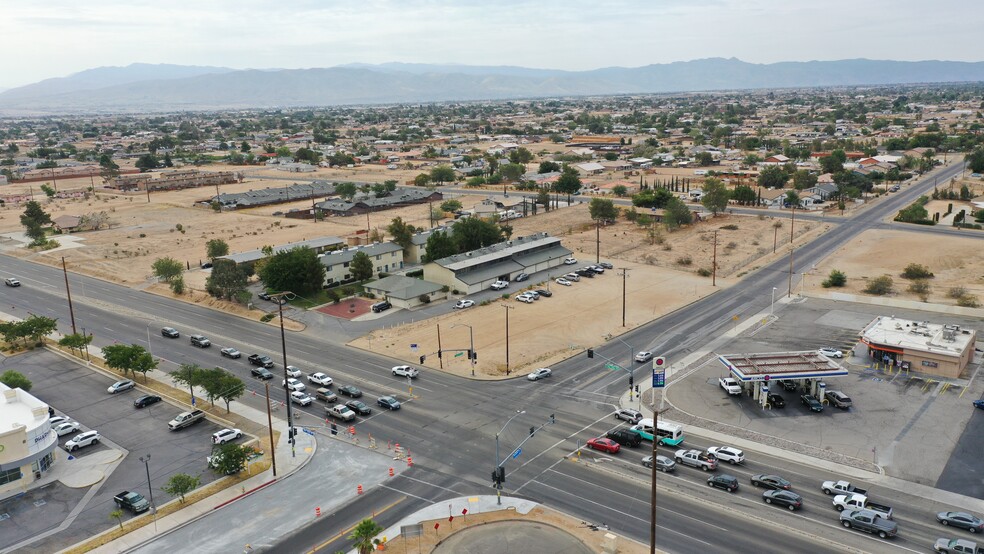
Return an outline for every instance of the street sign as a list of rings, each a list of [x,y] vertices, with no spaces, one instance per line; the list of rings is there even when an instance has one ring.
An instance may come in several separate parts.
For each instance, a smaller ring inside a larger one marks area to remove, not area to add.
[[[414,343],[411,343],[410,346],[411,351],[413,352],[417,352],[418,348],[418,344]]]
[[[605,367],[610,370],[617,370],[621,369],[619,366],[613,363],[607,363],[606,362]]]
[[[653,388],[665,388],[665,378],[666,362],[665,357],[660,356],[653,359]]]
[[[516,451],[514,451],[511,457],[514,459],[518,457],[521,454],[522,450],[521,448],[517,448]]]
[[[306,428],[301,428],[301,430],[307,434],[314,436],[315,434],[313,431]]]
[[[458,352],[453,356],[456,357],[460,357],[464,355],[464,352]]]

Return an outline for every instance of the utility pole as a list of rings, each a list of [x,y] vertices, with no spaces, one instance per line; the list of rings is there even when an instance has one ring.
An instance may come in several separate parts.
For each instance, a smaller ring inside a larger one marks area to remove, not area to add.
[[[623,278],[622,318],[622,326],[625,327],[626,325],[626,281],[628,274],[629,268],[623,268],[619,270]]]
[[[787,298],[791,297],[793,268],[794,249],[793,240],[795,213],[795,205],[793,205],[791,214],[790,245],[790,260],[788,280],[788,285]]]
[[[508,376],[510,373],[509,338],[509,311],[515,308],[504,304],[502,306],[505,310],[505,353],[506,375]]]
[[[269,435],[273,477],[277,475],[274,438],[272,426],[272,419],[270,399],[270,394],[269,381],[265,381],[266,404],[268,419],[268,431]]]
[[[651,511],[650,534],[650,554],[656,554],[656,531],[657,481],[657,465],[656,461],[657,451],[657,445],[659,441],[659,437],[657,433],[658,425],[658,418],[660,414],[668,410],[669,408],[659,410],[654,407],[653,412],[653,431],[651,475]]]
[[[440,325],[438,322],[437,327],[437,332],[438,352],[439,366],[443,371],[443,358],[441,353],[442,351],[441,342]]]
[[[62,258],[63,271],[66,287],[67,299],[70,312],[70,316],[73,334],[77,334],[76,326],[73,307],[71,298],[68,278],[66,265],[64,256]]]
[[[716,266],[717,268],[716,259],[716,254],[717,238],[718,230],[714,230],[713,246],[712,269],[712,286],[716,286]]]
[[[600,263],[600,220],[596,220],[596,263]]]
[[[282,347],[282,353],[284,369],[284,381],[285,403],[287,415],[288,431],[289,443],[291,446],[292,457],[296,457],[295,446],[296,441],[293,422],[292,411],[292,404],[287,380],[289,377],[287,373],[287,362],[285,332],[283,320],[283,308],[284,296],[290,293],[288,291],[283,291],[273,295],[270,298],[276,298],[278,305]],[[274,449],[273,444],[270,449]]]

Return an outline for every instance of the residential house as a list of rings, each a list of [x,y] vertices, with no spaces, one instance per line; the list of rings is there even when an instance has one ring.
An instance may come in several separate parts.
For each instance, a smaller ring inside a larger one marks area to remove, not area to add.
[[[418,306],[425,305],[433,301],[447,298],[448,293],[442,291],[444,285],[439,284],[420,279],[399,275],[391,275],[364,285],[365,291],[388,301],[396,308],[410,309]]]
[[[391,241],[342,249],[319,255],[320,261],[326,268],[326,286],[341,284],[353,281],[350,268],[351,262],[356,253],[362,252],[369,256],[373,263],[373,277],[377,277],[380,272],[392,272],[404,267],[403,248]]]
[[[80,230],[79,228],[82,218],[81,216],[65,214],[52,219],[52,221],[54,228],[63,233],[69,233]]]
[[[596,175],[600,174],[605,170],[605,166],[595,162],[586,162],[584,163],[574,164],[574,168],[582,175]]]

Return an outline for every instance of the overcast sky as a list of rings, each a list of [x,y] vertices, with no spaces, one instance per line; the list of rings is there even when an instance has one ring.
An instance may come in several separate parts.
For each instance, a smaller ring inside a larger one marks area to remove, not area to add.
[[[224,66],[238,69],[328,67],[342,64],[400,62],[505,65],[574,70],[613,66],[631,67],[712,57],[734,57],[753,63],[863,58],[876,59],[981,61],[980,24],[984,19],[984,2],[973,0],[646,0],[491,0],[477,1],[405,0],[293,0],[286,2],[250,0],[46,0],[42,2],[4,0],[0,28],[6,52],[0,70],[0,90],[101,66],[122,66],[137,62]]]

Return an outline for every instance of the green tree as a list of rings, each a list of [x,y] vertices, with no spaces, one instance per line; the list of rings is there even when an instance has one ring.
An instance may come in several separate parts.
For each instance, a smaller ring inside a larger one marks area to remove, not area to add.
[[[111,511],[109,515],[110,520],[116,519],[117,520],[121,530],[123,529],[122,520],[124,513],[122,509],[116,509]]]
[[[744,185],[738,185],[732,192],[732,199],[736,201],[738,204],[747,205],[755,204],[757,200],[757,196],[754,190],[750,186]]]
[[[374,273],[374,266],[371,258],[364,252],[359,251],[354,254],[349,267],[352,277],[359,281],[364,281],[370,279]]]
[[[18,324],[22,329],[23,336],[27,338],[34,343],[39,343],[45,337],[56,331],[57,327],[57,319],[32,314],[27,318]]]
[[[445,212],[452,213],[462,208],[462,204],[459,200],[453,199],[449,199],[441,203],[440,209]]]
[[[542,174],[561,171],[561,166],[557,162],[549,161],[540,162],[537,173]]]
[[[664,223],[670,231],[676,229],[681,226],[690,224],[692,221],[692,214],[690,210],[679,198],[671,197],[664,208]]]
[[[409,248],[412,243],[412,236],[418,230],[413,226],[403,221],[401,217],[395,217],[387,227],[387,232],[393,237],[392,241],[405,249]],[[449,200],[444,203],[453,202]],[[443,210],[444,204],[441,205]]]
[[[354,541],[353,547],[357,550],[359,554],[371,554],[377,544],[374,540],[377,535],[384,531],[384,528],[377,524],[374,520],[368,518],[362,520],[357,524],[348,538]]]
[[[75,333],[77,334],[72,334],[66,335],[57,342],[61,346],[70,348],[73,353],[77,350],[81,353],[91,342],[93,338],[92,335],[84,335]]]
[[[426,173],[419,173],[414,179],[414,184],[419,187],[426,187],[430,183],[431,177]]]
[[[426,254],[422,257],[424,262],[430,262],[456,254],[458,252],[453,238],[450,233],[443,231],[434,231],[429,236],[426,242],[425,249]]]
[[[319,290],[323,287],[325,280],[325,267],[317,256],[315,251],[307,247],[298,247],[279,252],[270,257],[256,272],[268,289],[278,291],[290,291],[300,294],[311,293]]]
[[[871,280],[863,290],[864,293],[880,296],[890,294],[894,291],[894,283],[891,277],[887,275],[882,275],[884,276],[877,277]]]
[[[559,178],[554,187],[557,192],[567,194],[568,198],[568,204],[570,204],[570,196],[580,191],[582,184],[576,169],[571,166],[565,166]]]
[[[596,221],[611,220],[613,221],[617,219],[618,215],[618,210],[614,205],[613,200],[594,197],[589,204],[589,212],[591,219]]]
[[[976,147],[971,153],[966,155],[965,162],[972,173],[984,173],[984,147]]]
[[[43,183],[40,187],[43,193],[49,198],[53,198],[56,193],[55,189],[47,183]]]
[[[30,380],[24,375],[14,370],[8,370],[1,374],[0,375],[0,382],[12,389],[19,388],[27,392],[31,390],[32,384]]]
[[[811,188],[816,185],[818,178],[816,175],[807,170],[798,170],[793,175],[793,185],[796,190],[803,190]]]
[[[128,345],[120,344],[108,345],[102,349],[106,365],[111,368],[121,371],[124,377],[131,371],[134,376],[138,372],[145,373],[156,366],[158,364],[142,346],[134,344]]]
[[[25,203],[25,210],[20,217],[21,225],[28,226],[33,224],[39,226],[50,225],[52,222],[51,215],[44,211],[44,210],[39,202],[32,200]]]
[[[182,274],[184,266],[178,261],[173,258],[167,257],[159,258],[153,262],[152,267],[155,276],[162,281],[168,282],[178,277]]]
[[[928,212],[924,206],[917,202],[901,210],[895,220],[897,221],[910,223],[924,221],[928,219]]]
[[[501,242],[505,239],[501,227],[496,223],[473,217],[458,221],[452,228],[452,235],[458,253],[463,253]]]
[[[847,278],[844,272],[835,269],[830,272],[827,279],[822,282],[822,286],[825,288],[838,287],[842,287],[846,284]]]
[[[785,197],[785,204],[786,204],[792,207],[799,207],[801,200],[797,191],[795,190],[787,190]]]
[[[825,173],[830,173],[832,174],[840,172],[844,170],[842,161],[837,157],[830,155],[831,156],[826,156],[820,159],[820,164],[821,170]]]
[[[521,164],[525,164],[530,163],[534,158],[534,154],[524,147],[521,147],[511,152],[509,158],[512,163]]]
[[[236,298],[238,294],[247,289],[248,277],[245,270],[239,267],[233,260],[225,259],[216,259],[213,263],[213,268],[206,280],[205,289],[211,296],[228,300]]]
[[[536,203],[541,204],[544,208],[544,212],[549,212],[551,207],[550,204],[550,196],[549,191],[545,188],[541,188],[538,192]]]
[[[229,246],[223,239],[211,239],[206,244],[206,256],[214,262],[215,259],[229,254]]]
[[[702,190],[703,194],[701,200],[702,205],[714,214],[716,214],[726,209],[731,196],[730,192],[725,184],[719,179],[711,177],[705,180]]]
[[[216,398],[222,399],[226,406],[227,413],[230,413],[230,402],[240,398],[246,392],[246,384],[240,379],[231,373],[223,371],[222,375],[217,377],[217,387]]]
[[[500,172],[504,179],[508,181],[516,181],[520,179],[526,170],[523,165],[514,163],[506,164],[500,167]]]
[[[358,192],[358,187],[354,183],[348,182],[340,183],[335,186],[335,194],[346,201],[351,201]]]
[[[440,164],[431,169],[429,177],[431,181],[436,182],[440,186],[447,182],[453,182],[455,179],[455,173],[453,168],[449,165],[445,164]]]
[[[694,156],[695,163],[699,166],[708,166],[715,165],[714,159],[712,153],[706,152],[701,152]]]
[[[674,198],[673,194],[668,190],[663,188],[646,189],[632,196],[632,202],[634,206],[650,208],[665,208],[670,199]]]
[[[628,188],[624,185],[615,185],[612,189],[612,193],[616,196],[620,198],[626,196],[628,192]]]
[[[201,477],[180,473],[172,476],[162,488],[163,491],[173,496],[177,496],[180,503],[184,503],[186,494],[199,487],[201,483]]]
[[[139,169],[142,172],[146,172],[158,168],[159,162],[153,154],[148,153],[140,156],[135,163],[135,167]]]
[[[213,468],[221,474],[230,475],[238,473],[245,469],[252,453],[252,449],[235,443],[226,443],[212,450]]]
[[[773,188],[778,189],[784,187],[789,177],[788,173],[784,171],[781,167],[775,166],[771,166],[763,169],[758,176],[758,185],[767,188]]]
[[[99,159],[100,170],[100,174],[104,181],[104,182],[108,182],[120,175],[119,167],[112,159],[109,154],[102,154]]]
[[[197,364],[181,364],[177,370],[170,373],[171,380],[176,384],[189,387],[189,392],[194,396],[193,388],[202,384],[205,378],[205,370]]]
[[[240,151],[244,153],[246,153],[250,152],[251,148],[251,147],[248,142],[244,140],[241,144],[240,147]]]

